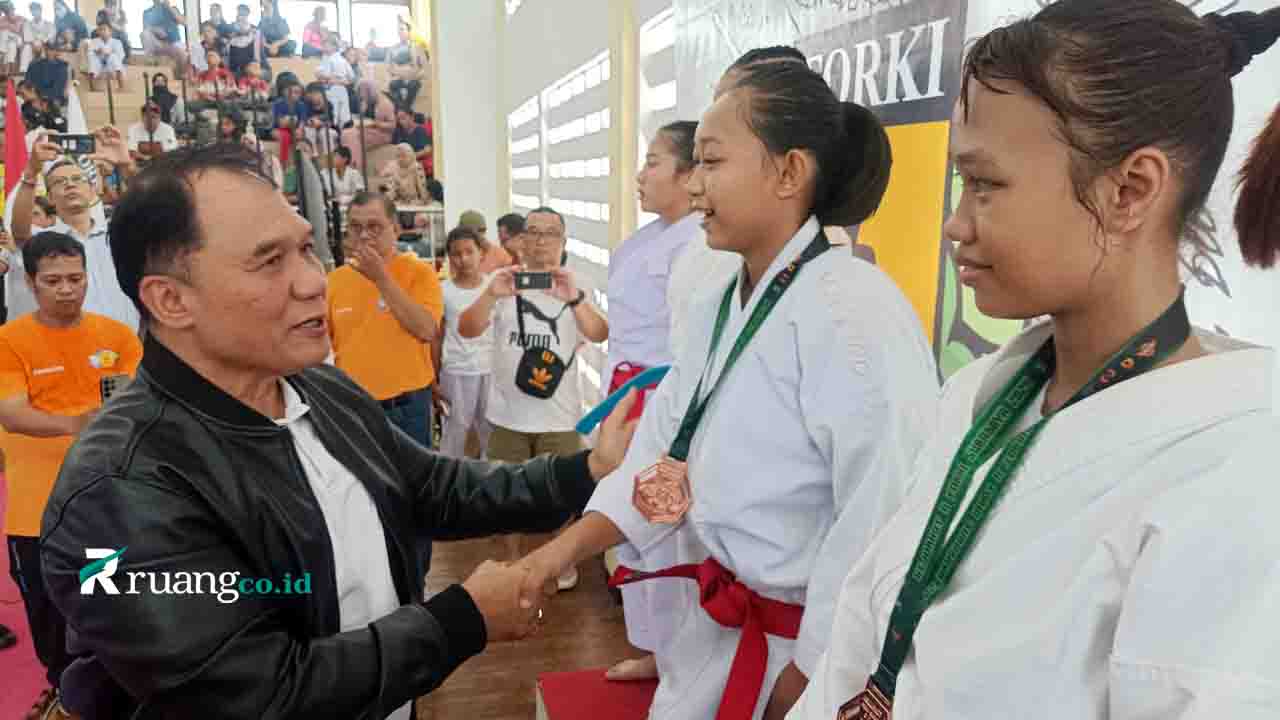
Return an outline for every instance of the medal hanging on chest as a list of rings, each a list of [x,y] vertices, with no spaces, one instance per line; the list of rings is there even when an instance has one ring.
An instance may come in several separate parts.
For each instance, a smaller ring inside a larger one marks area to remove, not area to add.
[[[707,362],[667,455],[657,462],[634,477],[633,505],[650,523],[677,524],[684,518],[692,504],[691,488],[688,477],[687,461],[693,437],[711,399],[747,345],[776,305],[803,265],[832,246],[820,229],[815,237],[796,260],[778,272],[767,287],[732,347],[715,382],[704,396],[702,389],[712,367],[723,331],[727,323],[737,284],[737,279],[729,285],[722,298],[712,335]]]
[[[666,455],[662,460],[646,469],[636,476],[633,494],[633,504],[641,514],[651,523],[676,524],[684,517],[691,505],[691,496],[686,463]]]
[[[1053,414],[1043,417],[1030,427],[1017,433],[1014,428],[1054,373],[1056,361],[1053,338],[1048,339],[980,411],[953,458],[889,618],[879,665],[864,689],[841,708],[836,720],[889,720],[900,673],[911,650],[914,636],[925,612],[950,585],[957,570],[974,545],[1006,487]],[[1063,410],[1099,392],[1154,368],[1181,348],[1192,332],[1182,294],[1158,318],[1136,335],[1055,413]],[[955,519],[979,468],[995,458],[964,513]]]

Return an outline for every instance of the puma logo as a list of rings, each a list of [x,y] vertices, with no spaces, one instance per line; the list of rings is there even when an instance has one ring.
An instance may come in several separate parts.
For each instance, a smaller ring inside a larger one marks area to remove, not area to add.
[[[557,345],[561,343],[560,337],[558,333],[558,318],[549,317],[545,314],[533,303],[518,297],[517,301],[523,309],[535,318],[545,323],[553,336]]]

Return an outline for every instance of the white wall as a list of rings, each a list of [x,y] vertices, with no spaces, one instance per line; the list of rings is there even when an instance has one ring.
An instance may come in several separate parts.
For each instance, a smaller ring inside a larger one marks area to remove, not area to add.
[[[502,152],[505,161],[505,134],[500,134],[506,114],[500,99],[503,85],[501,71],[501,34],[497,32],[505,12],[502,0],[447,0],[435,4],[438,32],[435,38],[434,55],[439,74],[439,103],[441,111],[434,123],[442,139],[440,146],[443,156],[446,222],[453,226],[461,212],[470,209],[480,210],[487,218],[490,238],[496,238],[496,218],[506,212],[508,189],[495,172]]]

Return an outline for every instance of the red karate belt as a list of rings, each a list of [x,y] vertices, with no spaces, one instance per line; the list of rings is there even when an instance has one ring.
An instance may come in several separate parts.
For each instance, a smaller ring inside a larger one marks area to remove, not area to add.
[[[648,369],[646,366],[623,361],[614,368],[608,391],[610,395],[636,376]],[[639,389],[638,395],[626,419],[630,421],[640,417],[643,411],[648,394],[657,387],[657,382]]]
[[[734,574],[711,557],[700,564],[685,564],[650,573],[642,573],[620,565],[608,582],[611,587],[660,578],[684,578],[696,580],[700,591],[700,605],[712,619],[724,627],[741,629],[740,639],[716,716],[716,720],[750,720],[763,688],[768,658],[767,634],[794,640],[798,635],[805,606],[786,603],[762,597],[739,581]]]

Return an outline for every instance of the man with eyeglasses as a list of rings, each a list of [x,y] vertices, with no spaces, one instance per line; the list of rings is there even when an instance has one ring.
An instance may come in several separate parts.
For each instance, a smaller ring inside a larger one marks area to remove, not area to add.
[[[561,263],[566,241],[564,218],[554,209],[542,207],[529,212],[525,224],[525,242],[520,256],[523,265],[499,269],[492,275],[484,292],[459,316],[459,335],[468,339],[492,332],[493,352],[487,416],[492,428],[486,455],[493,461],[520,462],[546,454],[564,458],[582,450],[582,439],[575,427],[585,408],[579,377],[580,345],[606,341],[609,332],[607,320],[591,301],[574,272]],[[579,582],[576,569],[570,569],[557,581],[558,590],[569,590]],[[524,556],[518,536],[512,535],[506,547],[512,561]],[[524,289],[517,289],[517,271],[522,275]]]
[[[41,134],[33,144],[28,163],[15,193],[12,222],[13,240],[21,249],[32,237],[31,216],[35,193],[42,171],[46,191],[55,208],[57,220],[48,230],[69,235],[84,246],[89,285],[84,306],[86,311],[104,315],[135,330],[139,329],[139,316],[135,307],[120,288],[110,250],[107,223],[92,179],[74,158],[64,157],[60,148]],[[106,160],[126,179],[136,173],[136,165],[130,156],[125,140],[117,128],[107,126],[94,133],[97,152],[90,158]]]
[[[433,266],[409,252],[399,252],[396,243],[400,229],[396,208],[388,197],[375,192],[359,192],[353,197],[348,212],[344,251],[347,264],[329,274],[328,316],[335,363],[381,403],[390,421],[423,446],[431,447],[431,387],[437,377],[432,361],[431,344],[436,341],[443,312],[443,290]]]

